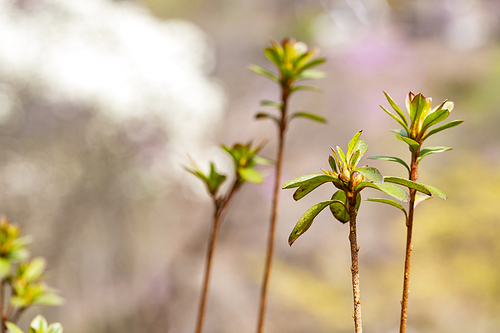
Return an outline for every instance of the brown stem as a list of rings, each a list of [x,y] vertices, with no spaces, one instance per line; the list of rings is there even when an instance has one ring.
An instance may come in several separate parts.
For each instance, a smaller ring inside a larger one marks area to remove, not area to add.
[[[207,253],[205,271],[200,302],[196,329],[195,333],[201,333],[203,324],[206,301],[208,290],[213,254],[215,249],[215,243],[220,223],[232,197],[241,184],[240,179],[237,178],[234,183],[227,197],[221,200],[216,199],[214,195],[213,199],[215,208],[210,237]]]
[[[281,189],[281,173],[283,160],[284,142],[286,127],[286,122],[287,106],[289,94],[289,88],[286,86],[282,86],[282,111],[279,129],[279,135],[277,157],[275,173],[275,184],[272,205],[272,209],[269,228],[268,242],[266,260],[262,285],[259,311],[257,332],[262,333],[264,324],[266,305],[269,280],[274,249],[274,243],[276,222],[278,213],[279,194]]]
[[[412,247],[412,231],[413,227],[414,211],[416,191],[415,189],[410,189],[410,197],[408,217],[406,222],[407,230],[406,246],[405,265],[404,276],[403,291],[401,305],[400,330],[400,333],[405,333],[406,331],[407,316],[409,293],[410,267]],[[415,153],[412,152],[411,170],[410,175],[410,180],[415,181],[418,179],[418,165],[417,158],[419,153],[418,151]]]
[[[359,248],[357,244],[356,223],[357,212],[356,211],[356,193],[348,193],[348,200],[349,208],[348,206],[349,216],[349,224],[350,228],[349,237],[351,252],[351,266],[352,280],[353,292],[354,314],[353,314],[356,333],[362,333],[361,303],[360,298],[359,275],[358,260],[358,256]]]

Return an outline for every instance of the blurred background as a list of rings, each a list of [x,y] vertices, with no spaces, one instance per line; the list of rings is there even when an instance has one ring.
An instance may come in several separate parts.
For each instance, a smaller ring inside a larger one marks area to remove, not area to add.
[[[464,124],[427,139],[427,146],[451,146],[453,151],[426,158],[420,165],[420,181],[440,187],[449,197],[447,203],[436,198],[418,206],[416,213],[408,333],[497,332],[500,325],[500,111],[500,2],[493,0],[272,0],[237,1],[219,0],[0,0],[0,210],[34,236],[31,253],[48,257],[49,284],[59,289],[66,299],[64,307],[29,309],[19,324],[23,327],[40,311],[51,322],[60,320],[67,332],[120,333],[158,332],[181,333],[194,331],[212,212],[211,202],[202,183],[182,168],[189,163],[188,154],[205,168],[212,159],[222,171],[231,172],[231,161],[218,145],[270,139],[261,155],[274,159],[277,131],[271,122],[253,120],[261,99],[278,100],[278,85],[246,69],[252,63],[273,70],[262,51],[271,38],[295,37],[318,49],[328,60],[321,68],[329,76],[316,82],[324,93],[301,92],[292,98],[292,111],[307,110],[327,117],[327,125],[300,120],[293,121],[287,136],[283,181],[328,167],[329,146],[345,146],[356,131],[363,129],[369,155],[410,156],[406,146],[388,131],[399,126],[377,106],[389,106],[382,92],[387,91],[402,107],[409,90],[434,98],[433,106],[448,98],[456,103],[449,120],[464,119]],[[312,204],[330,198],[332,189],[324,186],[296,204],[290,191],[282,191],[266,325],[266,333],[353,332],[348,229],[326,212],[319,215],[311,229],[290,248],[286,239],[302,213]],[[205,333],[255,332],[269,218],[273,173],[268,170],[264,185],[246,185],[239,192],[221,226],[215,257],[205,323]],[[368,332],[388,333],[398,331],[404,259],[405,228],[402,213],[390,207],[364,202],[358,220],[363,321]],[[405,170],[398,164],[364,160],[388,175],[405,176]],[[379,195],[367,189],[365,197]]]

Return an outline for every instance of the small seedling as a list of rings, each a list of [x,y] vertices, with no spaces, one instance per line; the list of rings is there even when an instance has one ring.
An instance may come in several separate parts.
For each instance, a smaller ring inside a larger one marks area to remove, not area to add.
[[[331,148],[333,155],[329,156],[329,163],[332,170],[322,170],[324,174],[315,174],[298,177],[283,184],[283,189],[298,188],[293,195],[294,200],[299,200],[320,186],[326,183],[332,183],[337,189],[330,199],[314,205],[304,213],[289,236],[288,243],[291,245],[310,228],[316,216],[325,208],[329,207],[334,217],[343,224],[349,222],[349,236],[351,255],[351,268],[354,306],[354,321],[356,333],[362,333],[361,304],[359,282],[358,254],[359,250],[357,243],[356,220],[361,201],[361,191],[366,188],[373,188],[383,192],[401,201],[407,202],[409,198],[407,193],[397,185],[401,183],[400,179],[395,177],[383,177],[378,169],[367,166],[358,167],[358,163],[367,150],[368,146],[364,141],[360,140],[361,132],[356,133],[350,142],[346,154],[339,146],[335,149]],[[416,186],[413,182],[405,180],[409,186]]]
[[[226,194],[219,193],[222,183],[226,180],[226,176],[218,172],[215,167],[214,163],[210,163],[210,171],[206,174],[193,162],[192,168],[185,168],[190,172],[204,182],[211,197],[213,202],[214,208],[211,231],[207,254],[205,271],[197,321],[196,332],[201,333],[203,325],[205,307],[207,295],[213,254],[215,249],[215,243],[219,226],[232,198],[237,191],[245,182],[258,183],[264,182],[262,176],[254,167],[259,164],[268,164],[271,162],[257,155],[258,152],[263,146],[251,147],[251,143],[243,144],[234,144],[231,148],[224,146],[221,147],[232,157],[234,168],[234,179],[230,188]]]
[[[428,137],[444,130],[461,124],[463,120],[455,120],[432,129],[430,128],[447,119],[454,106],[453,102],[446,100],[437,107],[431,109],[431,98],[426,98],[421,94],[416,95],[410,92],[407,97],[406,102],[406,106],[409,117],[408,119],[398,106],[387,93],[383,92],[397,116],[382,106],[381,107],[385,112],[400,124],[404,128],[394,130],[398,139],[408,144],[411,154],[410,165],[400,158],[391,156],[377,156],[369,157],[372,159],[396,162],[404,166],[409,174],[409,180],[414,182],[418,180],[419,164],[423,158],[431,154],[447,151],[453,149],[448,147],[432,147],[422,148],[422,144]],[[410,188],[410,197],[408,211],[398,203],[394,201],[386,199],[368,199],[391,205],[401,210],[405,215],[407,230],[405,265],[403,291],[400,321],[400,333],[406,332],[407,313],[409,293],[410,267],[412,244],[412,234],[415,206],[420,202],[429,198],[431,193],[445,200],[446,196],[443,192],[433,186],[417,184],[420,188],[414,186]],[[423,191],[423,195],[416,192]]]
[[[265,100],[261,101],[262,106],[275,108],[279,110],[279,115],[275,115],[265,112],[256,113],[256,119],[271,119],[277,125],[278,133],[278,145],[275,170],[275,182],[268,240],[268,244],[261,295],[257,332],[261,333],[263,329],[269,278],[274,248],[274,236],[278,210],[279,194],[281,182],[281,175],[286,128],[292,119],[301,117],[324,123],[325,118],[309,112],[296,112],[289,115],[288,110],[289,100],[293,92],[301,90],[320,91],[318,87],[298,84],[302,80],[324,78],[324,72],[312,68],[325,62],[325,58],[315,58],[317,53],[316,49],[308,49],[306,45],[293,39],[284,39],[281,44],[272,39],[270,47],[265,48],[264,52],[266,56],[277,68],[278,74],[255,65],[250,66],[251,70],[272,80],[279,84],[281,91],[281,98],[280,102],[269,101]]]

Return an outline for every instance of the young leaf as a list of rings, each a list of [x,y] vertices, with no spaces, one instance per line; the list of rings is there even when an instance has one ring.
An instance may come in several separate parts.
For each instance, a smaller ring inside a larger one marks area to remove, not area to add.
[[[266,77],[278,83],[280,82],[280,78],[275,74],[259,66],[254,65],[250,65],[249,68],[249,69],[258,74]]]
[[[288,242],[290,246],[294,243],[296,239],[307,231],[311,226],[314,219],[323,209],[331,204],[337,200],[327,200],[329,201],[324,201],[317,204],[309,208],[302,216],[297,223],[289,237]]]
[[[450,112],[450,111],[446,109],[442,109],[440,110],[436,110],[435,112],[428,114],[424,121],[422,126],[422,130],[424,130],[431,126],[432,126],[444,120],[449,116]]]
[[[284,183],[282,186],[283,189],[286,189],[298,187],[305,185],[307,185],[313,183],[324,182],[335,181],[338,179],[334,177],[329,175],[319,174],[313,174],[311,175],[307,175],[295,178]]]
[[[54,306],[60,305],[64,303],[64,298],[58,295],[51,293],[46,293],[48,294],[43,294],[39,296],[34,300],[33,305],[37,305]]]
[[[426,195],[419,192],[417,192],[415,197],[415,201],[414,206],[416,207],[419,203],[429,199],[431,199],[434,197]]]
[[[412,150],[416,152],[418,149],[420,145],[420,144],[413,140],[409,138],[401,136],[402,135],[396,134],[397,138],[404,142],[408,144]]]
[[[443,152],[450,150],[452,150],[452,148],[448,147],[429,147],[422,149],[419,154],[417,161],[420,162],[423,158],[424,157],[430,154],[433,154]]]
[[[364,188],[369,187],[374,188],[383,192],[399,200],[404,202],[408,202],[409,198],[408,194],[402,189],[398,186],[394,184],[387,182],[381,183],[383,184],[379,184],[368,182],[362,182],[356,187],[356,191],[360,191]]]
[[[316,182],[318,183],[313,183],[305,185],[300,186],[294,193],[293,196],[294,200],[298,201],[299,200],[318,187],[325,183],[326,182]]]
[[[280,109],[282,108],[282,104],[281,103],[277,103],[272,101],[262,100],[260,103],[261,106],[267,106],[274,107]]]
[[[337,168],[336,161],[334,157],[330,155],[328,160],[329,162],[329,164],[333,172],[338,173]]]
[[[333,215],[336,219],[342,223],[345,223],[349,221],[349,214],[347,210],[348,204],[346,195],[344,191],[340,190],[334,193],[331,199],[334,200],[338,200],[330,205],[330,209]],[[361,202],[361,197],[360,193],[357,194],[356,206],[355,207],[357,213]]]
[[[356,168],[358,162],[360,158],[360,150],[356,150],[352,156],[350,160],[350,168],[352,169]]]
[[[401,119],[405,124],[406,125],[408,125],[406,118],[404,114],[399,107],[393,100],[385,91],[384,93],[386,98],[390,104],[392,108],[396,111]]]
[[[298,117],[308,118],[315,121],[323,123],[326,123],[326,119],[318,115],[306,112],[295,112],[290,116],[290,120],[291,119]]]
[[[45,270],[47,263],[44,257],[36,257],[30,261],[25,271],[24,270],[23,278],[28,282],[30,282],[37,279],[42,275]]]
[[[18,326],[11,322],[6,322],[6,325],[9,333],[24,333]]]
[[[44,332],[47,328],[47,323],[46,319],[42,316],[40,315],[38,315],[31,321],[30,326],[30,327],[39,332]]]
[[[267,58],[271,61],[279,68],[281,67],[283,60],[278,53],[275,48],[274,48],[269,47],[265,48],[264,52]]]
[[[398,163],[402,165],[407,169],[409,173],[411,172],[410,168],[406,163],[405,161],[397,157],[387,156],[370,156],[369,159],[386,161],[390,161]]]
[[[48,326],[47,333],[63,333],[63,328],[61,324],[59,323],[53,323]]]
[[[317,66],[325,62],[327,60],[324,58],[318,58],[316,59],[311,61],[307,63],[301,67],[299,68],[301,72],[307,69],[312,67]]]
[[[395,207],[399,209],[404,213],[406,218],[408,217],[405,209],[402,205],[395,201],[390,199],[380,198],[368,198],[370,199],[366,199],[366,201],[369,201],[382,203],[390,205]]]
[[[437,196],[441,198],[446,201],[447,199],[447,195],[443,192],[437,188],[433,186],[428,185],[424,185],[427,189]]]
[[[385,112],[395,120],[409,133],[410,131],[405,121],[404,121],[399,118],[382,106],[380,106]]]
[[[390,131],[397,134],[401,135],[403,137],[408,137],[408,134],[406,130],[402,129],[391,129]]]
[[[340,158],[341,164],[344,166],[340,168],[342,169],[345,169],[347,166],[348,165],[345,154],[339,146],[336,146],[337,151],[338,153],[338,157]]]
[[[362,133],[362,131],[358,131],[353,137],[348,144],[348,148],[346,157],[347,161],[351,161],[351,157],[354,152],[356,151],[355,148],[359,140]]]
[[[253,183],[259,183],[257,184],[263,183],[263,178],[261,174],[253,168],[248,167],[246,168],[238,168],[238,173],[241,178],[245,181],[247,181]]]
[[[2,279],[8,276],[11,272],[11,263],[9,259],[2,257],[0,257],[0,279]]]
[[[436,128],[435,128],[427,133],[423,138],[422,141],[426,139],[430,136],[446,129],[454,127],[462,123],[464,121],[462,120],[455,120],[443,125]]]
[[[341,190],[339,190],[334,193],[331,199],[332,200],[338,200],[330,205],[330,210],[335,218],[342,223],[345,223],[349,221],[349,215],[347,209],[348,204],[347,203],[347,198],[345,192]]]
[[[315,92],[321,92],[321,89],[318,87],[314,86],[296,85],[298,86],[294,86],[289,90],[292,92],[294,92],[299,90],[303,90]]]
[[[297,81],[299,80],[314,79],[318,79],[323,78],[327,75],[322,71],[318,70],[305,70],[296,77]]]
[[[255,116],[256,119],[259,119],[268,118],[276,122],[277,125],[280,126],[280,122],[278,118],[275,116],[265,113],[257,113]]]
[[[384,179],[382,175],[379,170],[373,167],[361,167],[354,170],[354,171],[358,172],[368,179],[374,182],[381,184],[383,183]]]
[[[430,190],[428,190],[426,186],[407,179],[398,177],[394,177],[388,176],[389,177],[384,177],[384,181],[387,182],[396,184],[408,187],[409,188],[414,189],[425,194],[429,196],[432,194]]]
[[[339,171],[342,171],[344,169],[344,165],[342,161],[339,157],[339,156],[336,151],[335,151],[333,147],[330,147],[334,157],[337,163]]]
[[[360,154],[358,158],[355,162],[354,165],[358,165],[357,164],[361,158],[366,152],[368,148],[368,146],[366,142],[362,140],[358,140],[358,141],[353,150],[354,151],[360,151]]]

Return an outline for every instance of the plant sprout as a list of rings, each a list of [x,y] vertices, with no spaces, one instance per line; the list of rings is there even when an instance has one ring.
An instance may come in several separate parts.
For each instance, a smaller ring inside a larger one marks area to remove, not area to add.
[[[212,227],[208,247],[205,270],[196,328],[196,333],[201,333],[202,331],[206,301],[208,290],[212,259],[215,248],[215,243],[219,226],[231,200],[237,191],[245,182],[258,183],[264,182],[262,176],[254,167],[259,164],[269,164],[270,161],[256,155],[263,146],[251,147],[251,143],[243,144],[234,144],[231,148],[224,146],[221,147],[232,157],[234,168],[234,180],[230,188],[226,194],[219,194],[222,183],[226,180],[226,176],[218,172],[215,167],[214,163],[210,163],[210,171],[206,174],[192,161],[193,167],[185,169],[204,182],[212,199],[214,207],[214,213],[212,223]]]
[[[287,243],[291,245],[310,228],[316,216],[328,206],[334,217],[343,224],[349,222],[349,238],[351,254],[351,265],[354,311],[354,316],[355,333],[362,333],[361,305],[359,281],[358,254],[359,250],[357,243],[356,220],[361,201],[361,191],[366,188],[374,188],[402,201],[407,202],[409,198],[408,194],[396,184],[400,184],[404,182],[407,186],[419,188],[418,184],[410,181],[395,177],[383,177],[378,169],[367,166],[358,167],[358,163],[367,150],[368,146],[364,141],[359,139],[362,131],[358,131],[349,143],[346,155],[340,147],[331,148],[333,155],[328,157],[331,170],[322,170],[324,174],[315,174],[298,177],[283,184],[283,189],[298,188],[293,195],[294,200],[299,200],[320,186],[326,183],[332,183],[337,190],[332,196],[330,200],[323,201],[314,205],[305,212],[299,220],[290,235]]]
[[[401,125],[403,129],[392,130],[396,135],[398,139],[408,144],[411,154],[410,165],[400,158],[391,156],[377,156],[369,157],[372,159],[396,162],[404,166],[409,174],[409,180],[415,182],[418,178],[418,166],[422,159],[428,155],[447,151],[453,149],[448,147],[432,147],[422,148],[422,144],[428,137],[444,130],[461,124],[463,120],[455,120],[433,128],[432,127],[447,119],[454,106],[453,102],[446,100],[437,107],[431,109],[431,98],[426,98],[421,94],[416,95],[411,92],[407,95],[406,106],[409,120],[388,94],[384,92],[387,99],[397,116],[382,106],[381,107],[384,111]],[[443,192],[433,186],[418,184],[428,191],[414,187],[410,187],[410,197],[408,211],[397,202],[387,199],[368,199],[391,205],[401,210],[405,214],[407,230],[405,265],[402,301],[401,302],[400,333],[406,332],[407,313],[409,293],[410,267],[412,244],[412,233],[414,217],[414,210],[416,205],[423,200],[430,198],[430,196],[422,195],[416,192],[418,190],[426,194],[432,193],[445,200],[447,197]]]
[[[276,82],[281,87],[281,102],[263,100],[260,105],[275,108],[279,110],[278,116],[265,112],[261,112],[256,115],[256,119],[271,119],[277,125],[278,133],[278,145],[275,172],[275,182],[270,221],[267,252],[261,294],[258,322],[258,333],[263,331],[268,285],[274,248],[274,238],[278,209],[279,195],[281,180],[285,134],[288,124],[292,119],[301,117],[324,123],[326,119],[315,114],[307,112],[296,112],[289,115],[288,111],[289,99],[293,93],[300,90],[319,91],[319,87],[297,84],[301,81],[309,79],[316,79],[324,77],[324,72],[312,68],[325,62],[325,58],[315,58],[317,51],[313,49],[308,49],[306,45],[293,39],[284,39],[281,44],[271,39],[271,46],[264,49],[265,56],[277,67],[278,75],[254,64],[250,66],[251,70]]]
[[[63,333],[63,326],[59,323],[53,323],[49,325],[44,317],[39,315],[34,318],[30,324],[29,333]],[[18,326],[11,322],[7,322],[6,325],[9,333],[24,333]]]

